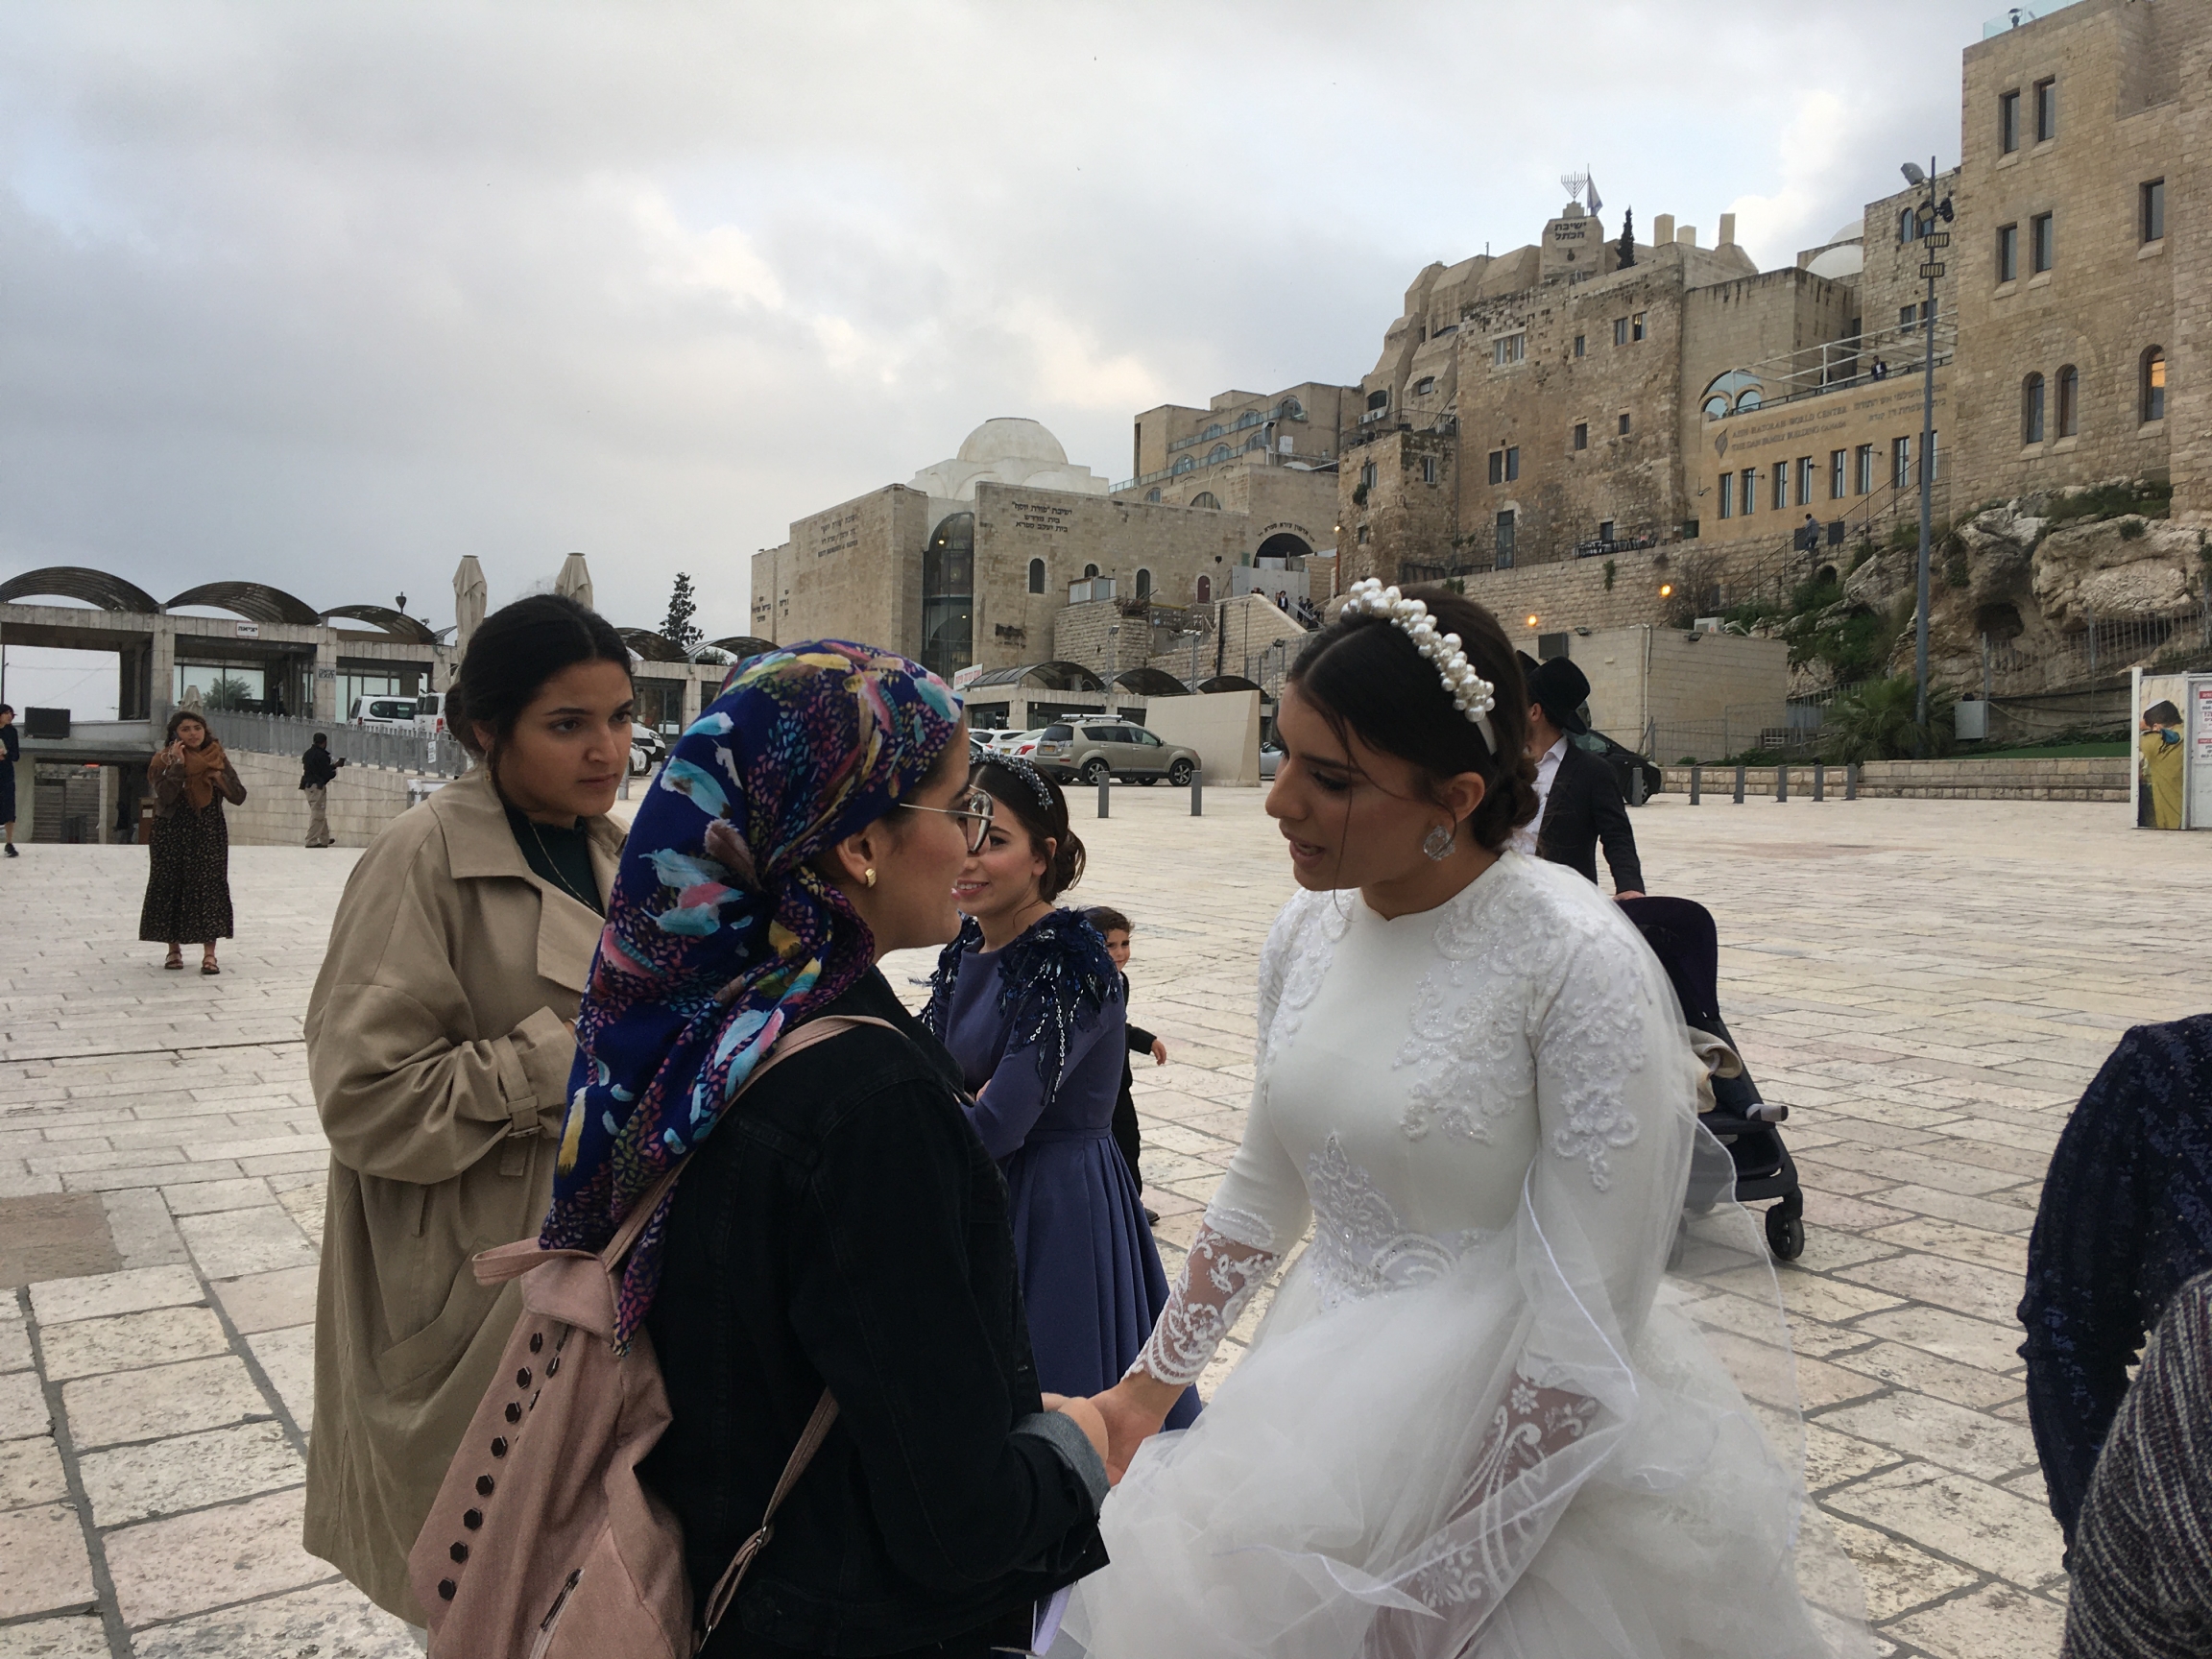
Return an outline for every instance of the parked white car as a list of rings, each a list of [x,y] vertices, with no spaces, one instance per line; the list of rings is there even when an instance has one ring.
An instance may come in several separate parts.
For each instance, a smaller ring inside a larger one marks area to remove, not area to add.
[[[348,723],[358,726],[390,730],[418,730],[417,700],[409,697],[388,696],[357,697],[348,716]]]
[[[998,754],[1016,755],[1025,752],[1024,745],[1032,748],[1042,734],[1042,728],[1025,731],[1011,731],[991,733],[985,735],[984,740],[993,752]]]

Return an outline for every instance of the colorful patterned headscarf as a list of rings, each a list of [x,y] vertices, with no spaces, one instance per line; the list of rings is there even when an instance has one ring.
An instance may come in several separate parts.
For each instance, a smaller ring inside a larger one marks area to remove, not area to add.
[[[654,1183],[707,1138],[756,1065],[788,1026],[847,991],[874,963],[874,938],[845,897],[808,866],[811,858],[887,813],[926,779],[957,731],[960,701],[938,678],[910,661],[862,645],[825,639],[743,661],[703,716],[684,733],[637,813],[624,851],[577,1027],[578,1052],[556,1171],[555,1197],[540,1239],[548,1248],[602,1249]],[[625,1350],[653,1299],[668,1204],[664,1201],[631,1254],[617,1303],[616,1344]]]

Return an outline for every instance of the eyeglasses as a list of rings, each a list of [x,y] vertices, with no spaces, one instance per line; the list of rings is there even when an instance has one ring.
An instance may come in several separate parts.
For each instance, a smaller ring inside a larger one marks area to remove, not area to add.
[[[917,805],[911,803],[902,804],[911,810],[937,812],[962,821],[967,839],[968,851],[972,854],[979,851],[987,835],[994,818],[995,801],[988,791],[975,787],[968,793],[960,808],[939,808]]]

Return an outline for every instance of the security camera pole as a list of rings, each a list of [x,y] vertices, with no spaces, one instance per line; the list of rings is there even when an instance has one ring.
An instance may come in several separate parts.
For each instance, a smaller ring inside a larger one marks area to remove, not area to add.
[[[1915,637],[1916,704],[1915,709],[1916,745],[1925,756],[1928,737],[1932,516],[1931,480],[1935,435],[1934,426],[1936,281],[1944,272],[1943,264],[1925,251],[1919,273],[1926,281],[1928,297],[1922,325],[1924,366],[1924,410],[1919,469],[1919,524]],[[1948,199],[1939,207],[1936,195],[1936,159],[1933,156],[1926,174],[1914,163],[1905,163],[1901,170],[1911,185],[1928,184],[1928,199],[1918,226],[1923,249],[1936,252],[1949,246],[1949,232],[1936,230],[1938,218],[1947,223],[1952,217]]]

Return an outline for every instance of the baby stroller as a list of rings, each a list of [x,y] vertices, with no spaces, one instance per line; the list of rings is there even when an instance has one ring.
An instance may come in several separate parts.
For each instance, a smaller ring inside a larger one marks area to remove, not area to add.
[[[1765,1212],[1765,1231],[1774,1257],[1787,1262],[1799,1258],[1804,1250],[1803,1199],[1797,1170],[1775,1126],[1788,1116],[1788,1107],[1766,1104],[1747,1070],[1734,1078],[1713,1077],[1714,1107],[1700,1120],[1727,1150],[1735,1167],[1735,1196],[1742,1201],[1779,1200]],[[1717,1007],[1718,941],[1715,923],[1704,906],[1680,898],[1644,898],[1621,901],[1621,910],[1637,926],[1670,976],[1688,1025],[1737,1047]],[[1713,1198],[1694,1190],[1689,1196],[1694,1204]]]

